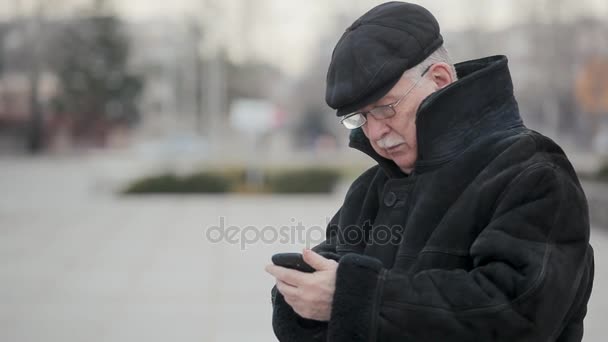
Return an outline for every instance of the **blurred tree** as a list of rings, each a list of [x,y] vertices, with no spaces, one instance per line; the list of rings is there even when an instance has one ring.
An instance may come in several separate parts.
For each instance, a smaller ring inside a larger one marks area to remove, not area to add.
[[[58,76],[61,88],[60,94],[54,101],[56,112],[61,115],[67,115],[73,123],[72,133],[75,137],[86,139],[95,138],[96,134],[105,134],[108,127],[115,125],[132,125],[138,121],[139,115],[136,104],[143,85],[143,79],[128,72],[129,42],[119,18],[106,12],[105,2],[97,0],[92,15],[66,23],[60,30],[56,48],[58,53],[54,62],[54,68]]]
[[[42,109],[40,104],[39,93],[42,64],[41,51],[42,32],[41,27],[46,8],[41,3],[37,3],[36,12],[34,16],[26,26],[26,33],[28,41],[31,47],[29,54],[25,59],[28,60],[28,77],[30,90],[29,93],[29,100],[30,118],[27,132],[27,150],[31,153],[37,153],[42,150],[44,144],[43,139],[44,131],[42,115]]]
[[[199,18],[190,18],[187,22],[189,34],[190,34],[194,42],[193,46],[194,68],[194,91],[195,105],[196,127],[197,131],[202,132],[203,130],[203,82],[202,78],[203,68],[203,62],[200,49],[203,39],[203,26]]]
[[[7,29],[3,28],[5,27],[0,26],[0,82],[2,82],[2,76],[4,72],[5,56],[4,47],[4,43]]]

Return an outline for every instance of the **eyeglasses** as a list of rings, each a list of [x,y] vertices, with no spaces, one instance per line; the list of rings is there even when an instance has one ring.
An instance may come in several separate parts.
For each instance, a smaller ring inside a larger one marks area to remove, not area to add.
[[[433,65],[429,65],[420,76],[416,82],[394,103],[375,107],[368,111],[363,111],[347,114],[340,122],[348,129],[352,130],[363,126],[367,121],[367,116],[368,114],[372,115],[375,119],[380,120],[387,119],[392,117],[397,114],[395,109],[399,104],[418,84],[431,67]]]

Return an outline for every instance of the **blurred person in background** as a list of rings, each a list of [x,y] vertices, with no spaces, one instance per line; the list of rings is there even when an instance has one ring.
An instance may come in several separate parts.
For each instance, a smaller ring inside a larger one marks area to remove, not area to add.
[[[426,9],[410,3],[389,2],[371,9],[347,28],[334,49],[327,76],[326,102],[336,110],[342,124],[351,130],[350,146],[370,155],[378,163],[358,177],[348,190],[343,204],[328,225],[325,242],[304,253],[304,260],[317,271],[309,274],[271,264],[265,269],[277,279],[272,292],[274,333],[283,341],[580,341],[593,279],[593,252],[589,242],[589,223],[586,199],[574,170],[561,148],[548,138],[525,127],[519,114],[506,56],[492,56],[453,65],[445,48],[437,20]]]

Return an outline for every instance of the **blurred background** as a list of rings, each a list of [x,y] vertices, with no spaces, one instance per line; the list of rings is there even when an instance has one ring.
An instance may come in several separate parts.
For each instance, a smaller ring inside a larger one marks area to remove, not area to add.
[[[348,147],[348,134],[324,101],[325,75],[332,50],[345,28],[379,1],[363,0],[306,1],[278,0],[174,0],[169,2],[90,0],[4,0],[0,5],[0,261],[0,341],[162,341],[272,341],[270,291],[274,280],[262,270],[276,251],[297,251],[320,242],[319,232],[338,209],[349,183],[373,161]],[[608,313],[608,252],[608,62],[608,2],[601,0],[449,0],[412,1],[427,7],[439,20],[446,45],[456,62],[497,54],[508,55],[517,98],[526,124],[557,141],[566,151],[580,175],[588,197],[593,224],[592,243],[596,252],[596,282],[589,308],[584,341],[603,341],[602,320]],[[302,226],[306,235],[281,241],[276,236],[282,226],[292,233]],[[238,227],[235,237],[216,236],[228,227]]]

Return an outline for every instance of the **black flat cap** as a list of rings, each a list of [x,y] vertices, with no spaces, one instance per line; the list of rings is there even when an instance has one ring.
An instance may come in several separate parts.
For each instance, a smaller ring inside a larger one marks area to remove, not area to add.
[[[430,12],[419,5],[402,2],[388,2],[375,7],[356,20],[344,33],[334,49],[327,75],[326,94],[326,101],[329,106],[337,110],[337,115],[342,116],[360,109],[382,98],[397,82],[405,71],[419,64],[443,44],[438,22]]]

